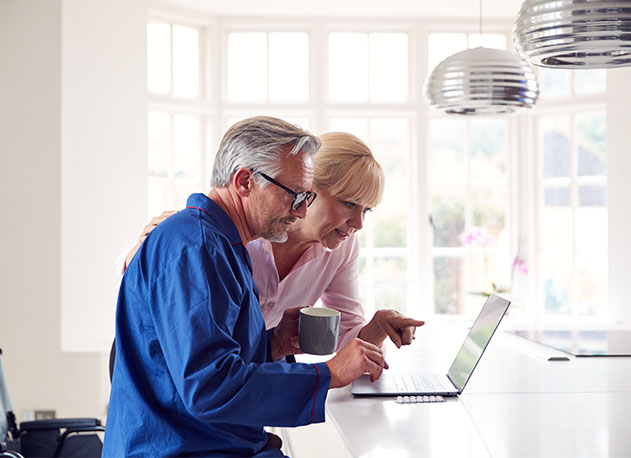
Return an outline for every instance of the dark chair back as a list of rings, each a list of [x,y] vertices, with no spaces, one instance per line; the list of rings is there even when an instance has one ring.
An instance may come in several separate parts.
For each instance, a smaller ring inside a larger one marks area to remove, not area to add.
[[[109,358],[109,370],[110,382],[111,384],[112,380],[114,368],[116,353],[116,341],[114,338],[111,348]]]

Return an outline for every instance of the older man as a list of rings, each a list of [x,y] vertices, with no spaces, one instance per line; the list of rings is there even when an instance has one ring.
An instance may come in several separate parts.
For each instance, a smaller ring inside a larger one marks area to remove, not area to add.
[[[283,456],[264,432],[263,426],[294,426],[323,421],[327,389],[344,386],[365,372],[378,379],[385,364],[381,349],[357,338],[325,364],[292,364],[274,361],[297,351],[295,344],[298,309],[288,310],[277,328],[266,331],[258,302],[245,243],[261,236],[276,242],[286,241],[288,228],[298,218],[303,218],[314,195],[310,192],[313,173],[311,155],[320,147],[318,138],[276,118],[258,117],[245,120],[227,130],[216,157],[210,194],[192,194],[186,209],[169,218],[149,235],[127,269],[121,285],[117,313],[116,355],[103,456],[254,456]],[[281,187],[259,177],[261,173],[273,178]]]

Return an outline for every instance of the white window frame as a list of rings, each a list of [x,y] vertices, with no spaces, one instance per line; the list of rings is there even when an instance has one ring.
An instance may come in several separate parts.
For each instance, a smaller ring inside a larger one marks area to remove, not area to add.
[[[409,153],[411,164],[416,164],[417,137],[414,133],[418,125],[418,120],[415,114],[421,110],[423,105],[422,94],[413,83],[415,72],[413,56],[417,55],[414,44],[416,33],[413,26],[392,24],[388,25],[375,21],[367,21],[361,24],[335,24],[336,20],[317,19],[306,23],[300,20],[265,20],[249,22],[244,19],[232,21],[222,19],[220,26],[221,34],[221,79],[223,88],[227,86],[227,50],[228,34],[234,32],[308,32],[310,54],[309,63],[310,69],[309,100],[305,103],[275,103],[270,101],[257,103],[243,103],[231,102],[226,99],[224,91],[218,110],[222,119],[220,131],[226,130],[229,118],[246,116],[262,112],[268,115],[286,117],[307,117],[309,121],[309,130],[318,133],[327,131],[330,119],[334,117],[379,118],[399,117],[408,119],[410,128]],[[408,37],[409,66],[408,71],[408,100],[397,103],[343,103],[331,102],[328,98],[328,34],[333,32],[369,33],[406,33]],[[376,257],[407,257],[407,310],[416,310],[418,294],[411,291],[418,291],[418,258],[410,254],[410,246],[415,246],[418,213],[411,203],[409,210],[410,216],[410,227],[407,232],[408,248],[373,248],[368,246],[360,251],[360,257],[367,259],[370,276],[370,264]],[[374,308],[374,296],[368,293],[364,299],[364,306],[368,311]],[[414,195],[415,191],[410,183],[410,195]],[[410,182],[414,182],[414,174],[410,173]],[[392,307],[401,306],[393,303]]]
[[[543,204],[543,195],[544,183],[559,182],[570,187],[573,237],[575,241],[577,201],[576,193],[579,185],[586,184],[604,185],[607,190],[608,179],[606,175],[602,177],[580,177],[576,175],[576,156],[575,119],[577,115],[590,112],[603,112],[607,115],[607,89],[602,93],[584,95],[574,94],[574,75],[572,74],[571,93],[566,96],[552,97],[538,101],[537,111],[533,116],[532,128],[533,148],[530,170],[533,189],[531,206],[535,223],[535,227],[532,236],[534,243],[531,251],[533,262],[533,278],[531,288],[534,306],[529,310],[535,322],[565,325],[569,323],[581,325],[592,325],[596,323],[604,323],[609,321],[610,311],[609,303],[604,303],[595,316],[581,316],[578,312],[578,303],[571,301],[576,293],[576,267],[575,263],[576,255],[583,250],[578,249],[575,243],[572,249],[572,268],[573,288],[570,301],[570,314],[550,314],[545,311],[545,296],[541,260],[541,254],[543,243],[543,236],[540,223]],[[566,115],[570,117],[570,177],[557,179],[543,179],[541,165],[542,153],[539,142],[538,121],[540,117],[554,116]],[[606,254],[609,255],[609,247]]]
[[[431,195],[428,180],[427,132],[429,120],[439,116],[426,105],[422,95],[423,82],[428,74],[426,49],[429,33],[479,33],[477,20],[395,18],[386,20],[373,18],[351,19],[324,17],[249,18],[245,17],[204,15],[153,5],[150,14],[152,20],[200,27],[201,83],[203,95],[200,100],[184,101],[149,94],[148,109],[201,114],[204,120],[204,163],[205,184],[209,182],[214,151],[229,119],[263,113],[283,117],[300,117],[309,119],[308,129],[318,134],[327,130],[328,120],[333,116],[370,117],[404,116],[410,120],[409,158],[410,162],[410,195],[418,197],[410,205],[407,237],[408,285],[407,312],[419,316],[428,316],[434,314],[433,287],[433,250],[428,219]],[[279,31],[306,32],[309,37],[309,100],[305,103],[237,103],[226,100],[227,92],[227,37],[230,32],[250,32],[255,31],[270,33]],[[327,35],[332,32],[356,32],[363,33],[386,32],[406,33],[408,37],[408,100],[400,103],[334,103],[328,100],[327,74],[328,50]],[[534,139],[537,112],[547,109],[545,101],[540,101],[536,112],[512,115],[509,120],[509,185],[511,241],[513,252],[519,240],[524,254],[533,268],[529,276],[519,276],[513,287],[513,314],[531,320],[542,320],[543,305],[537,292],[535,256],[537,243],[537,184],[534,173],[538,170],[535,155],[537,145]],[[483,33],[504,34],[507,38],[507,48],[511,49],[511,20],[485,20]],[[360,255],[368,259],[384,255],[401,253],[367,246]],[[589,105],[591,100],[601,108],[606,95],[581,97]],[[367,309],[372,300],[367,298]]]
[[[505,181],[490,183],[482,183],[467,179],[456,183],[442,184],[428,183],[431,185],[427,189],[427,197],[428,215],[431,214],[431,201],[434,190],[459,190],[466,189],[464,224],[465,232],[473,226],[472,217],[471,190],[477,190],[502,188],[507,190],[508,205],[505,217],[505,227],[508,231],[509,243],[509,252],[512,256],[517,254],[518,244],[518,225],[519,217],[516,204],[518,187],[515,162],[518,153],[515,144],[516,122],[511,118],[503,118],[507,120],[506,159],[507,173]],[[430,253],[429,260],[429,267],[432,277],[434,260],[438,257],[455,258],[463,258],[470,267],[471,261],[468,255],[474,252],[482,252],[485,248],[464,246],[450,247],[433,247],[431,239],[428,244]],[[467,135],[464,152],[468,169],[470,168],[471,148],[471,117],[457,119],[466,121],[466,129]],[[456,119],[451,115],[440,113],[433,113],[427,117],[428,132],[431,120],[444,119]],[[431,304],[435,307],[435,290],[433,286],[428,292]],[[518,290],[513,284],[509,294],[511,298],[517,294]],[[426,140],[427,149],[429,153],[429,135]],[[489,281],[497,280],[493,278]],[[430,165],[428,160],[428,169]]]
[[[147,23],[165,23],[170,25],[171,35],[170,43],[171,49],[171,89],[168,95],[157,94],[147,91],[147,98],[148,112],[153,111],[168,113],[172,127],[174,115],[179,114],[191,115],[199,117],[201,134],[200,143],[201,156],[200,161],[200,190],[204,188],[210,181],[211,168],[214,155],[210,150],[215,131],[214,124],[217,112],[213,102],[213,80],[210,62],[208,58],[212,43],[213,24],[193,15],[157,11],[150,14]],[[179,25],[197,29],[199,33],[199,87],[200,93],[197,98],[182,98],[171,95],[173,88],[173,25]],[[173,197],[174,179],[171,172],[167,180],[148,177],[148,182],[167,184]],[[171,140],[171,152],[173,152],[173,134]],[[173,205],[179,205],[184,203],[176,202]],[[147,215],[153,217],[158,215]]]
[[[508,124],[507,153],[507,179],[506,188],[508,192],[508,206],[505,225],[509,230],[510,254],[516,254],[522,231],[521,225],[522,215],[518,210],[520,182],[518,158],[523,155],[525,146],[518,142],[519,131],[523,124],[524,114],[505,115]],[[475,250],[475,247],[433,247],[431,231],[429,227],[425,239],[427,248],[425,254],[426,264],[424,270],[429,278],[426,294],[427,300],[431,307],[428,313],[435,313],[434,262],[435,257],[449,257],[466,258],[468,250]],[[427,49],[430,34],[437,33],[461,33],[466,35],[468,44],[469,34],[480,34],[479,23],[465,20],[434,21],[425,31],[423,46]],[[510,33],[512,26],[509,22],[498,20],[489,20],[484,23],[482,35],[491,34],[504,35],[506,39],[506,50],[514,52]],[[437,119],[467,119],[467,140],[465,153],[468,162],[470,158],[471,134],[470,117],[456,117],[439,112],[425,106],[425,131],[429,133],[429,127],[432,120]],[[454,184],[434,186],[426,175],[425,214],[430,215],[432,206],[431,202],[433,189],[444,189],[477,186],[475,182],[468,181],[457,186]],[[510,298],[514,301],[527,302],[527,298],[522,285],[523,280],[516,276],[515,282],[511,287]],[[430,168],[429,147],[429,135],[426,135],[424,144],[426,169]],[[465,230],[471,227],[471,214],[467,211],[465,215]],[[427,54],[424,54],[424,60],[422,64],[425,70],[424,81],[431,69],[427,68]],[[475,311],[464,311],[470,314]]]

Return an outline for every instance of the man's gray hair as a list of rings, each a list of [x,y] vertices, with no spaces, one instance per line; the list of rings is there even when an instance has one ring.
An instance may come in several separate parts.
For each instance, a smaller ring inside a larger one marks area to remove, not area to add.
[[[242,167],[253,169],[274,177],[282,172],[282,154],[287,146],[291,146],[290,156],[302,152],[309,155],[313,155],[319,150],[321,143],[320,139],[299,127],[277,118],[262,116],[258,116],[245,119],[233,125],[224,135],[215,158],[211,180],[211,187],[227,187],[233,174]],[[262,186],[266,186],[269,182],[260,179],[256,181]]]

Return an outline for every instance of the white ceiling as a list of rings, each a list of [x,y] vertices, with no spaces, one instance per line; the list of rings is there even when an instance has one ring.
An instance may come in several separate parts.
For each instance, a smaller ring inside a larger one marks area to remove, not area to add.
[[[475,18],[479,17],[480,5],[479,0],[159,0],[153,4],[163,4],[215,15],[274,16],[333,16],[356,17],[434,17]],[[514,18],[517,14],[522,0],[483,0],[483,18]]]

